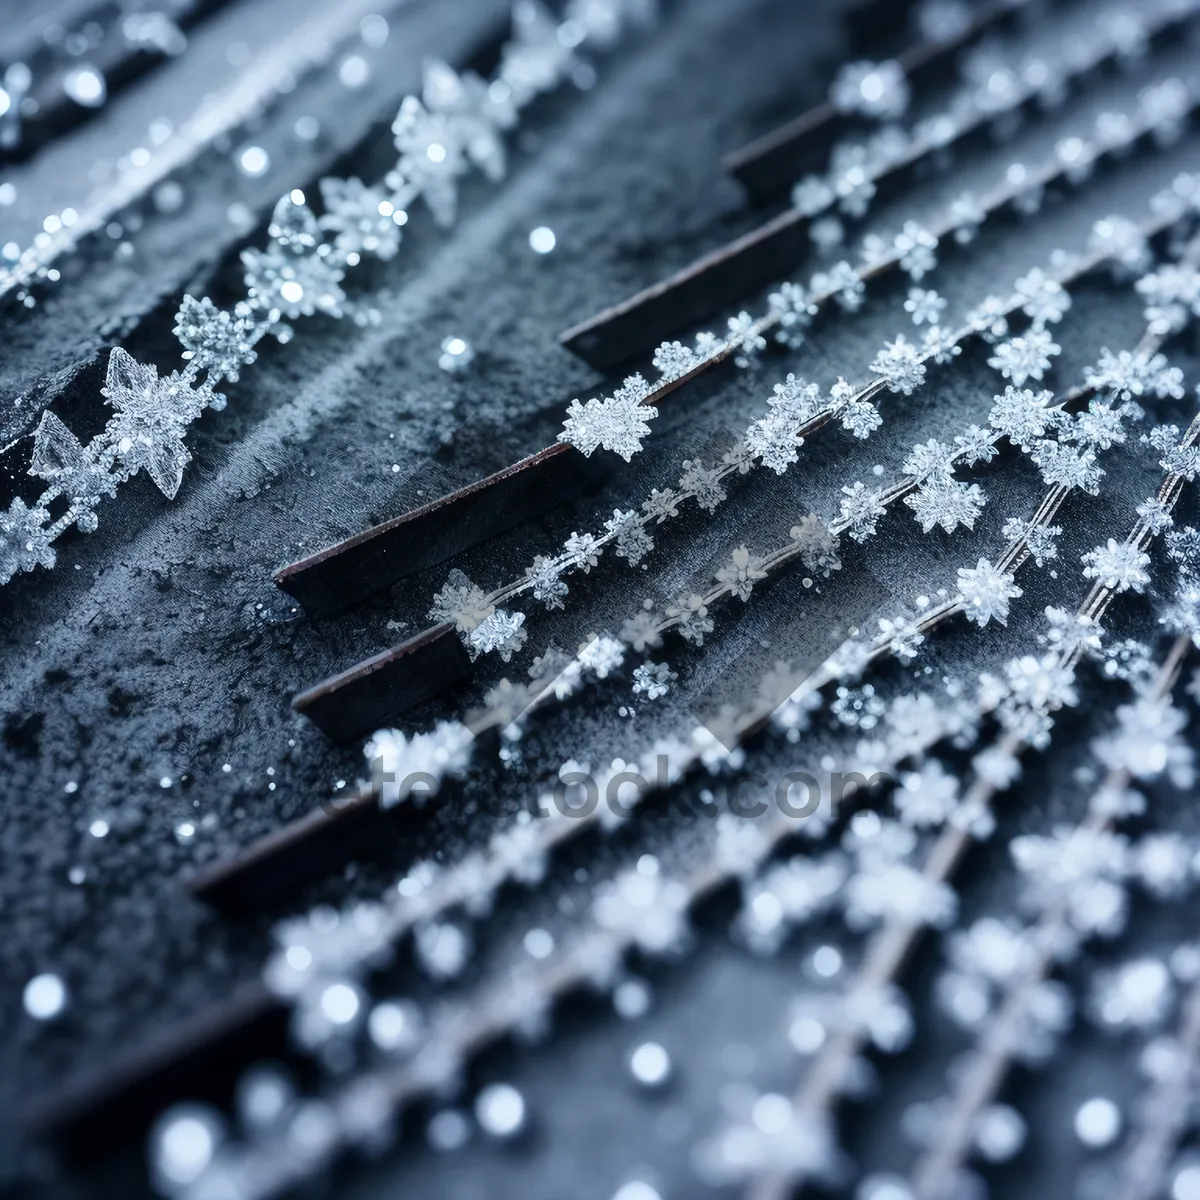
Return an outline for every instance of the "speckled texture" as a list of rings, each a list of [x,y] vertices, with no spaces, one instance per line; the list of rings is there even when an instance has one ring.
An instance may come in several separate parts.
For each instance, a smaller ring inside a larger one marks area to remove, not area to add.
[[[293,692],[417,630],[446,568],[432,569],[338,619],[311,622],[271,585],[274,567],[502,466],[553,439],[566,401],[601,380],[555,344],[561,329],[719,246],[759,221],[720,169],[720,155],[818,98],[840,45],[835,21],[797,0],[677,0],[659,31],[606,61],[596,89],[539,102],[522,133],[510,178],[499,188],[472,182],[453,233],[414,219],[397,262],[373,268],[363,283],[384,315],[377,329],[311,320],[289,347],[271,348],[193,432],[193,463],[173,504],[140,477],[101,510],[98,534],[62,540],[58,569],[20,578],[0,593],[0,914],[6,936],[0,963],[0,1113],[227,993],[262,963],[273,913],[233,920],[204,911],[181,888],[186,873],[303,813],[362,769],[357,747],[335,748],[287,707]],[[733,908],[724,895],[701,912],[696,951],[682,966],[645,968],[656,984],[653,1013],[634,1027],[593,1001],[572,1004],[545,1046],[490,1055],[478,1077],[510,1079],[524,1090],[533,1117],[530,1138],[513,1152],[480,1143],[441,1157],[412,1137],[382,1164],[350,1172],[320,1193],[361,1200],[388,1195],[604,1199],[638,1170],[668,1198],[701,1195],[688,1162],[691,1144],[715,1125],[728,1086],[789,1087],[797,1064],[780,1053],[786,1004],[818,929],[767,962],[751,959],[722,934]],[[170,363],[172,314],[183,287],[227,298],[237,283],[236,250],[258,239],[275,195],[330,168],[376,176],[386,162],[385,119],[429,51],[459,61],[492,42],[501,4],[411,5],[387,43],[397,68],[351,96],[317,71],[254,134],[273,151],[270,177],[251,185],[218,149],[178,175],[189,201],[178,217],[151,216],[121,261],[106,238],[85,243],[60,285],[29,313],[0,308],[0,425],[8,439],[33,427],[37,381],[117,340],[139,357]],[[865,444],[829,429],[785,479],[755,475],[713,522],[675,522],[632,585],[625,565],[610,561],[590,576],[566,612],[537,622],[536,644],[571,641],[710,571],[738,541],[774,546],[804,510],[832,514],[835,489],[881,462],[891,474],[909,444],[986,417],[994,379],[975,350],[911,400],[891,399],[885,428]],[[492,586],[564,536],[675,475],[680,460],[749,419],[767,386],[792,369],[823,382],[861,376],[879,343],[903,326],[900,291],[881,287],[856,321],[831,316],[808,349],[770,356],[756,375],[723,369],[668,401],[646,452],[603,488],[452,563]],[[904,513],[830,585],[805,593],[787,573],[743,610],[726,614],[705,654],[674,652],[702,678],[773,638],[794,658],[813,652],[844,607],[949,585],[955,568],[1000,545],[1003,518],[1030,509],[1042,486],[1008,451],[982,472],[991,500],[973,534],[921,537]],[[1028,223],[1000,222],[938,277],[945,295],[969,298],[1045,259],[1056,244],[1079,248],[1092,219],[1114,210],[1143,214],[1149,193],[1197,161],[1200,133],[1157,155],[1136,156]],[[573,848],[537,895],[507,893],[480,933],[482,975],[509,960],[524,930],[539,923],[566,937],[593,881],[650,847],[670,865],[694,854],[695,830],[676,818]],[[1132,1087],[1131,1058],[1081,1032],[1051,1080],[1016,1080],[1026,1114],[1038,1114],[1027,1153],[995,1177],[998,1194],[1065,1194],[1083,1153],[1069,1135],[1070,1112],[1096,1079],[1115,1091]],[[523,799],[522,778],[484,769],[463,788],[462,801],[364,863],[293,898],[295,905],[377,891],[399,864],[480,844]],[[971,182],[993,180],[1009,156],[1037,162],[1057,137],[1170,65],[1171,57],[1108,80],[1018,135],[1012,150],[981,149],[873,214],[868,226],[887,230]],[[880,1065],[881,1094],[864,1121],[847,1120],[847,1147],[870,1168],[909,1161],[895,1128],[906,1100],[934,1093],[962,1039],[925,1005],[930,1017],[909,1053]],[[572,757],[637,751],[680,714],[669,705],[617,726],[613,696],[573,703],[537,725],[526,751],[531,770]],[[938,673],[975,673],[1028,645],[1035,616],[1049,601],[1078,602],[1080,580],[1033,578],[1007,630],[949,630],[926,661]],[[1034,830],[1079,813],[1086,794],[1074,772],[1108,698],[1068,723],[1070,753],[1034,764],[1001,823]],[[1142,328],[1137,301],[1098,279],[1080,287],[1054,383],[1070,384],[1103,344],[1127,346]],[[1104,500],[1065,508],[1064,561],[1125,528],[1158,472],[1148,451],[1114,453]],[[0,1160],[39,1176],[29,1195],[136,1196],[146,1187],[130,1151],[111,1170],[75,1173],[18,1149],[13,1120],[0,1120]],[[69,1014],[51,1027],[35,1026],[19,1009],[22,984],[41,969],[60,972],[72,992]],[[631,1046],[659,1039],[676,1059],[676,1079],[662,1096],[637,1095],[624,1063]],[[998,844],[980,849],[963,906],[987,906],[1012,884]],[[103,419],[94,386],[61,393],[52,407],[81,432]],[[486,667],[463,691],[408,718],[414,727],[477,702],[502,671]],[[437,368],[439,342],[450,333],[468,338],[479,357],[461,379]],[[285,134],[300,112],[328,113],[329,139],[305,149]],[[233,197],[252,206],[259,228],[245,238],[224,217]],[[555,229],[559,247],[543,260],[529,252],[527,232],[539,223]],[[927,944],[908,978],[927,1002],[935,953]],[[1136,916],[1148,944],[1183,926],[1178,913],[1154,925]],[[102,155],[106,128],[80,130],[80,153]],[[1117,623],[1146,632],[1145,606],[1127,604]],[[1162,826],[1184,820],[1178,799],[1164,792]],[[16,442],[0,465],[21,472],[28,441]],[[1183,345],[1174,358],[1195,380],[1195,346]],[[183,818],[201,826],[188,845],[172,836]],[[103,840],[87,833],[96,817],[111,826]],[[398,968],[394,989],[417,988]]]

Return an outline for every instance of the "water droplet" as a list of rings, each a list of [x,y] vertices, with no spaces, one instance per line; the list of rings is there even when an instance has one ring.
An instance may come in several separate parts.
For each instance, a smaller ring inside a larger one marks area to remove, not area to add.
[[[479,1093],[475,1103],[475,1115],[480,1126],[491,1137],[502,1140],[506,1140],[516,1136],[524,1126],[526,1113],[524,1100],[520,1092],[508,1084],[494,1084],[486,1087]]]
[[[266,174],[270,167],[270,157],[265,149],[256,145],[251,145],[243,148],[238,155],[238,163],[242,172],[248,176],[254,178],[260,177]]]
[[[107,90],[105,78],[99,70],[91,66],[82,65],[73,69],[66,74],[63,85],[66,95],[77,104],[90,108],[99,108],[104,104],[107,97]]]
[[[657,1042],[647,1042],[638,1046],[633,1052],[630,1058],[630,1071],[637,1082],[647,1087],[658,1087],[666,1082],[671,1073],[671,1062],[667,1051]]]
[[[529,235],[529,243],[532,250],[541,255],[549,254],[554,250],[557,243],[556,235],[550,228],[543,226],[533,229]]]

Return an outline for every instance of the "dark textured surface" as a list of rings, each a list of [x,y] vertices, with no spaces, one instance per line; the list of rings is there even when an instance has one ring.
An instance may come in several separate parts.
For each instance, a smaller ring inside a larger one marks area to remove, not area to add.
[[[173,504],[140,477],[102,508],[96,535],[62,539],[58,569],[19,578],[0,592],[0,914],[6,938],[0,961],[0,1160],[40,1176],[29,1195],[136,1196],[144,1189],[133,1151],[109,1168],[73,1172],[18,1147],[17,1117],[27,1098],[217,1000],[257,972],[277,910],[235,919],[206,911],[183,888],[187,873],[304,813],[363,770],[357,747],[337,748],[288,708],[294,692],[419,630],[446,566],[406,579],[387,596],[332,619],[309,620],[270,581],[276,567],[497,469],[553,440],[566,401],[599,379],[554,342],[559,330],[675,270],[759,222],[721,171],[721,156],[821,96],[840,42],[834,21],[795,0],[679,0],[658,32],[604,63],[596,90],[538,103],[522,133],[510,178],[498,189],[472,182],[453,233],[414,219],[396,262],[372,268],[362,283],[384,315],[374,330],[313,319],[287,348],[266,348],[219,413],[206,414],[189,441],[195,459]],[[382,1164],[348,1174],[325,1194],[604,1199],[638,1170],[669,1198],[701,1195],[689,1165],[690,1146],[716,1125],[731,1086],[790,1089],[798,1064],[781,1053],[786,1007],[821,931],[813,928],[773,960],[752,960],[722,934],[734,907],[722,895],[701,913],[696,950],[681,966],[649,966],[655,1008],[635,1028],[592,1001],[570,1005],[550,1040],[536,1051],[502,1049],[479,1066],[479,1078],[508,1078],[524,1090],[533,1117],[530,1138],[513,1152],[479,1143],[439,1157],[414,1136]],[[273,147],[270,176],[250,184],[218,149],[179,174],[188,202],[178,217],[150,216],[121,261],[106,238],[89,240],[34,310],[0,309],[0,425],[7,439],[33,426],[37,382],[116,340],[142,359],[171,363],[173,310],[183,287],[230,296],[242,237],[224,215],[234,197],[252,206],[260,230],[275,196],[331,167],[373,178],[387,162],[384,123],[426,51],[460,62],[491,39],[501,4],[422,5],[395,21],[385,54],[397,65],[349,95],[318,71],[266,118],[255,136]],[[565,613],[537,619],[535,645],[571,642],[708,573],[738,541],[775,546],[802,511],[831,514],[837,487],[883,463],[890,478],[908,445],[985,418],[994,384],[977,348],[911,399],[889,399],[886,426],[866,444],[828,429],[787,477],[751,476],[714,522],[674,521],[632,587],[626,566],[609,560],[579,587]],[[824,384],[862,376],[877,346],[905,325],[899,288],[881,287],[855,322],[832,315],[803,352],[771,355],[755,375],[724,368],[665,402],[649,448],[594,496],[572,502],[454,561],[477,583],[492,587],[595,516],[673,477],[680,461],[749,420],[768,385],[793,368]],[[884,535],[816,595],[787,573],[744,609],[723,613],[704,656],[672,650],[703,683],[770,638],[795,659],[814,652],[845,607],[949,585],[955,568],[999,547],[1002,519],[1032,508],[1042,484],[1008,451],[978,474],[991,499],[973,534],[921,537],[906,514],[889,516]],[[938,275],[951,302],[980,295],[1082,238],[1097,215],[1144,211],[1148,194],[1197,160],[1198,134],[1157,155],[1136,156],[1027,224],[1003,221]],[[1029,1150],[995,1179],[1002,1194],[1066,1194],[1082,1153],[1070,1136],[1070,1114],[1095,1078],[1128,1094],[1134,1056],[1081,1031],[1049,1080],[1016,1080],[1032,1130]],[[651,847],[669,864],[688,861],[694,830],[656,821],[571,849],[536,894],[507,893],[479,936],[482,976],[518,951],[522,932],[538,923],[563,937],[586,904],[587,884]],[[480,844],[523,799],[523,780],[484,765],[452,805],[336,878],[296,894],[290,907],[379,890],[403,863]],[[927,1004],[935,955],[927,945],[907,977],[925,1021],[911,1051],[879,1068],[883,1090],[866,1121],[847,1120],[847,1146],[869,1168],[905,1166],[896,1117],[907,1099],[937,1093],[962,1040]],[[965,187],[994,180],[1010,157],[1038,162],[1060,136],[1169,68],[1174,50],[1126,79],[1105,80],[1023,131],[1012,151],[984,147],[872,214],[867,226],[886,230]],[[566,758],[635,752],[684,714],[664,709],[617,724],[604,697],[605,720],[579,701],[539,723],[525,756],[536,777]],[[1033,576],[1007,630],[951,629],[923,662],[939,673],[974,673],[1025,647],[1042,606],[1083,598],[1075,572],[1063,584]],[[1086,792],[1071,775],[1110,698],[1071,718],[1073,752],[1032,764],[1001,823],[1038,831],[1081,812]],[[1063,561],[1125,529],[1158,472],[1151,455],[1137,447],[1115,454],[1101,502],[1067,502]],[[1142,327],[1137,301],[1100,279],[1080,288],[1053,383],[1068,386],[1103,344],[1130,345]],[[50,1027],[29,1022],[19,1007],[23,982],[42,969],[61,973],[72,993],[69,1013]],[[630,1047],[652,1037],[671,1051],[677,1078],[663,1095],[635,1094],[625,1064]],[[1003,902],[1012,879],[998,842],[975,852],[963,909]],[[68,387],[53,408],[80,433],[103,420],[95,388]],[[491,666],[446,701],[413,716],[412,728],[475,703],[503,671]],[[439,341],[450,333],[468,338],[480,356],[462,379],[437,368]],[[328,140],[306,149],[282,132],[307,110],[328,113]],[[100,158],[126,149],[101,120],[79,130],[79,154]],[[544,260],[529,253],[528,230],[551,225],[559,247]],[[1146,633],[1148,616],[1125,604],[1116,623]],[[185,817],[201,830],[181,846],[172,830]],[[398,966],[393,989],[427,989]],[[21,441],[0,464],[23,471]],[[1174,358],[1195,379],[1194,346]],[[110,822],[107,838],[88,836],[95,817]]]

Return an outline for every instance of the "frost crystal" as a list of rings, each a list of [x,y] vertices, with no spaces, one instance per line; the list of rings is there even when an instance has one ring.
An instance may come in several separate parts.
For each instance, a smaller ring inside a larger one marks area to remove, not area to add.
[[[636,668],[633,674],[633,691],[637,694],[644,694],[650,701],[660,698],[670,691],[670,683],[678,677],[667,664],[659,664],[648,662]]]
[[[16,574],[23,571],[31,571],[37,567],[53,568],[56,556],[46,526],[50,514],[42,507],[28,508],[22,499],[18,497],[13,499],[6,512],[0,512],[0,584],[5,584]]]
[[[440,225],[453,224],[457,207],[457,180],[467,169],[463,148],[453,120],[444,113],[430,113],[416,96],[406,96],[402,102],[392,127],[396,147],[401,154],[395,169],[386,180],[396,193],[397,207],[404,207],[412,193],[419,193]]]
[[[1002,395],[996,395],[989,419],[989,425],[1023,450],[1028,450],[1032,443],[1060,424],[1061,416],[1057,406],[1053,406],[1054,394],[1047,390],[1038,392],[1009,385]]]
[[[914,287],[909,289],[907,299],[904,305],[905,310],[909,312],[915,325],[928,324],[937,326],[942,312],[948,303],[935,291]]]
[[[397,211],[391,201],[378,189],[366,187],[359,178],[340,179],[327,177],[318,182],[326,211],[319,221],[320,228],[335,233],[334,246],[345,259],[353,255],[368,255],[387,261],[394,257],[398,251],[402,232],[395,218]]]
[[[986,558],[979,558],[976,568],[958,568],[958,582],[968,619],[982,627],[994,619],[1001,624],[1007,624],[1010,600],[1021,596],[1024,592],[1015,585],[1012,575],[995,568]]]
[[[938,525],[949,534],[960,524],[972,530],[986,499],[978,484],[966,484],[944,473],[939,473],[927,479],[916,492],[906,497],[904,503],[911,508],[926,534]]]
[[[240,304],[231,312],[217,308],[208,297],[199,300],[185,294],[177,314],[174,332],[184,349],[183,357],[197,369],[207,372],[211,381],[222,379],[237,382],[242,367],[253,364],[257,356],[254,349],[255,327],[248,305]]]
[[[733,551],[730,564],[716,572],[715,580],[744,602],[748,601],[755,583],[767,577],[767,572],[763,569],[759,560],[751,554],[744,545]]]
[[[910,220],[905,223],[901,233],[896,236],[894,243],[895,250],[898,255],[901,268],[915,281],[919,281],[937,265],[936,251],[939,243],[937,237],[915,221]]]
[[[830,89],[830,99],[835,108],[844,113],[856,113],[878,120],[893,120],[903,115],[908,106],[910,95],[909,85],[902,65],[893,59],[878,63],[867,61],[851,62],[841,67]]]
[[[924,382],[926,370],[919,351],[900,334],[893,343],[887,343],[868,368],[885,379],[891,391],[907,395],[911,394]]]
[[[1016,337],[997,346],[996,354],[988,359],[988,363],[1016,386],[1021,387],[1030,379],[1041,380],[1051,366],[1052,358],[1061,352],[1061,346],[1054,343],[1048,330],[1032,328],[1025,335]]]
[[[1131,589],[1139,593],[1144,591],[1150,580],[1146,568],[1149,563],[1149,556],[1141,551],[1134,544],[1120,543],[1110,537],[1105,546],[1098,547],[1082,555],[1085,577],[1098,580],[1104,587],[1121,592]]]
[[[852,539],[858,542],[864,542],[876,533],[877,520],[885,514],[886,508],[881,502],[882,492],[878,490],[870,491],[860,480],[851,485],[842,487],[841,514]]]
[[[98,461],[92,446],[83,446],[65,424],[52,411],[44,410],[35,437],[29,473],[47,481],[72,500],[89,508],[94,507],[102,495],[115,496],[118,479]]]
[[[610,397],[602,399],[591,398],[584,405],[577,399],[573,400],[558,441],[571,443],[587,457],[601,447],[618,454],[627,462],[642,449],[642,439],[651,432],[647,422],[658,415],[657,408],[642,403],[651,390],[639,374],[626,379],[622,387]]]
[[[527,633],[524,629],[525,615],[521,613],[510,613],[497,609],[485,618],[468,633],[465,640],[469,651],[475,656],[488,653],[498,653],[503,661],[508,662],[523,646],[527,638]]]
[[[154,366],[140,364],[118,346],[110,352],[106,380],[102,393],[117,412],[106,427],[106,437],[111,440],[125,472],[132,476],[144,468],[167,498],[174,498],[181,483],[184,469],[191,457],[184,443],[188,426],[199,414],[208,398],[205,393],[194,390],[184,378],[176,373],[160,379]]]

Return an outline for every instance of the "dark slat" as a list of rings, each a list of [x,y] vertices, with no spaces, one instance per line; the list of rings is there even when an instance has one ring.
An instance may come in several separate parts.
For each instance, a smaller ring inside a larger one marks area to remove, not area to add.
[[[425,700],[453,687],[470,673],[470,659],[452,625],[444,624],[428,629],[401,644],[365,660],[297,695],[291,707],[317,724],[332,740],[343,741],[366,735]]]
[[[887,54],[889,47],[908,31],[917,0],[850,0],[841,14],[841,21],[846,31],[854,54],[861,56]]]
[[[740,181],[754,202],[761,203],[777,198],[806,173],[824,171],[834,144],[850,135],[873,125],[857,115],[841,113],[826,101],[726,157],[724,167]],[[964,48],[1012,20],[1022,7],[1009,0],[1001,0],[982,9],[971,24],[956,38],[922,42],[912,46],[897,57],[914,89],[922,86],[948,68],[952,59]],[[862,23],[870,23],[874,4],[863,4]]]
[[[607,370],[631,358],[634,354],[694,325],[736,297],[751,294],[772,281],[784,277],[807,246],[808,217],[790,209],[764,225],[694,263],[687,268],[560,334],[560,343],[598,369]]]
[[[328,615],[345,609],[417,571],[442,563],[467,549],[500,534],[597,485],[608,471],[606,456],[585,457],[568,445],[559,443],[476,482],[279,570],[275,576],[276,585],[296,598],[311,615]]]
[[[377,837],[381,825],[390,820],[393,811],[380,809],[376,796],[368,789],[361,789],[339,803],[332,802],[272,832],[230,858],[198,871],[186,883],[194,898],[226,912],[255,912],[310,881],[339,868]]]
[[[34,1102],[23,1123],[31,1136],[50,1141],[71,1156],[86,1159],[110,1153],[117,1143],[140,1135],[162,1110],[182,1095],[215,1102],[226,1101],[245,1063],[253,1058],[280,1058],[287,1053],[288,1009],[258,981],[244,986],[227,999],[136,1047],[131,1053],[71,1081],[60,1090]]]

